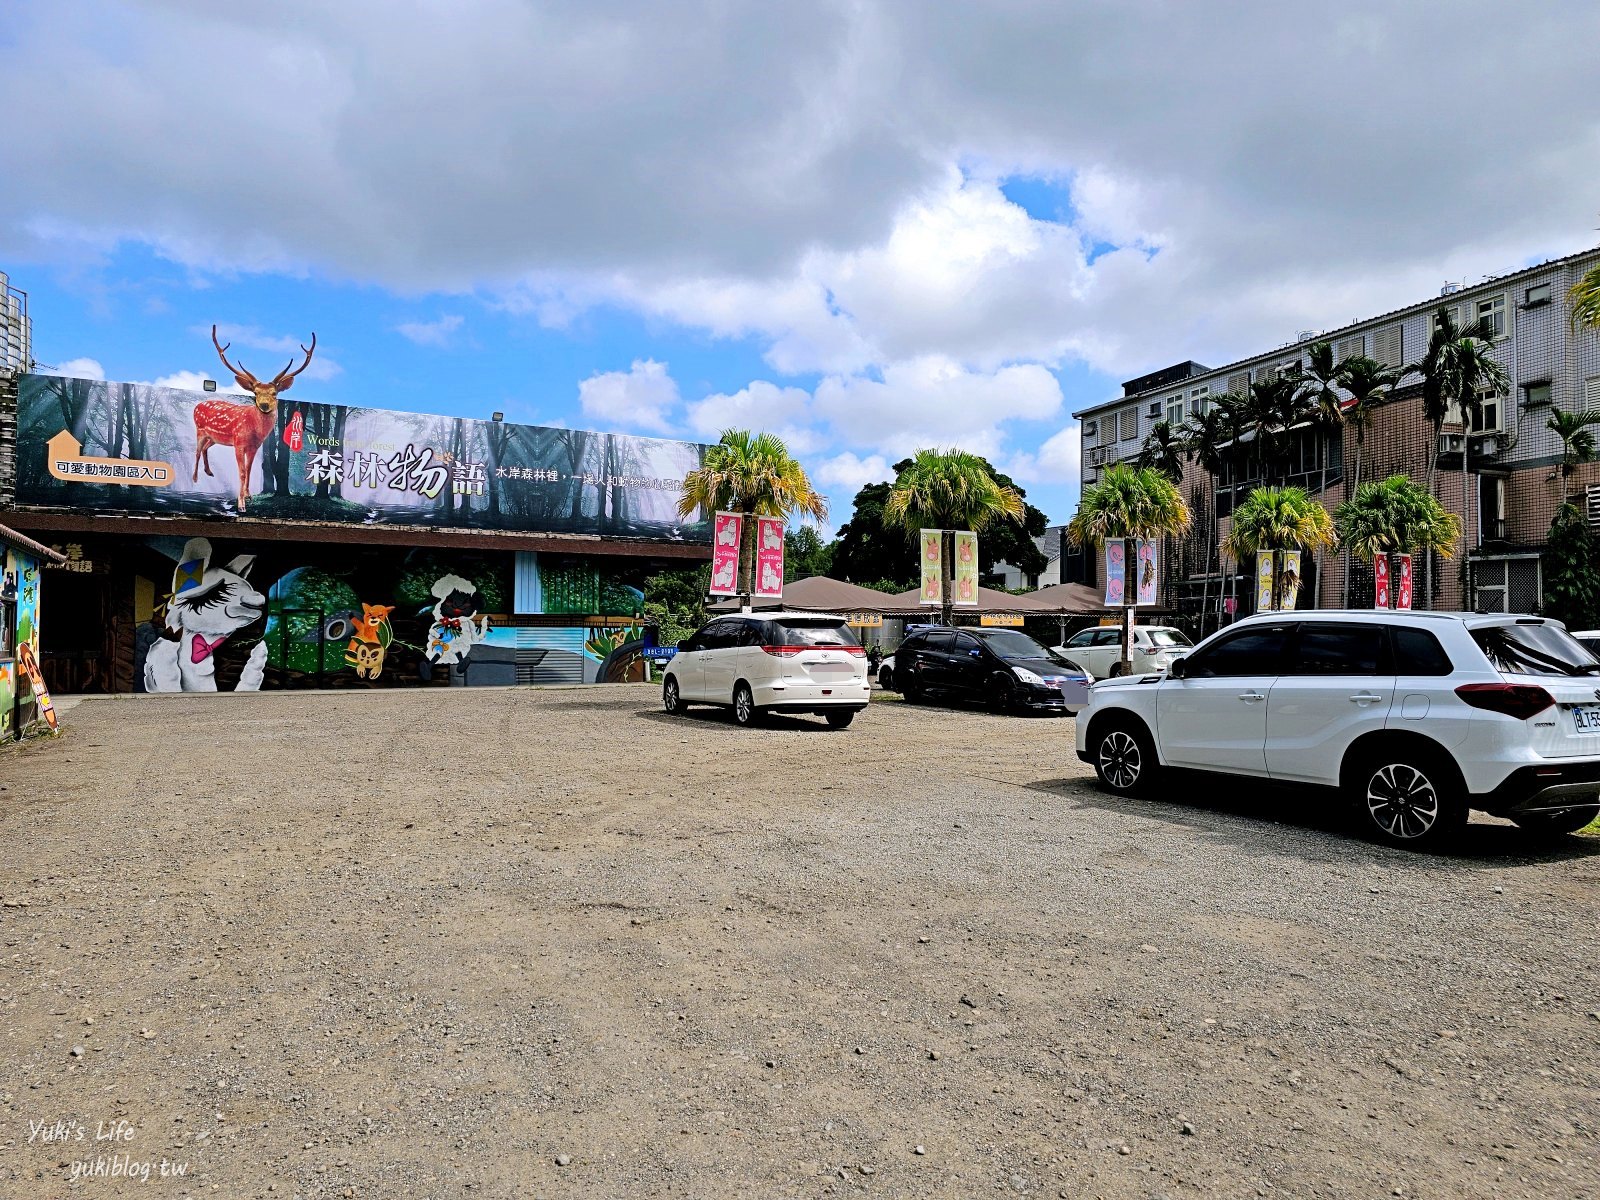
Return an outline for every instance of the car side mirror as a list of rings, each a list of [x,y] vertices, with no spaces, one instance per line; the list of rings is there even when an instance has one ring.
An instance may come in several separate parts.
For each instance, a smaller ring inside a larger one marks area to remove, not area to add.
[[[976,657],[981,657],[981,650],[975,648],[968,650],[969,656]]]
[[[1187,672],[1186,661],[1186,657],[1179,657],[1174,659],[1169,663],[1167,671],[1169,678],[1176,679],[1181,679],[1185,677]]]

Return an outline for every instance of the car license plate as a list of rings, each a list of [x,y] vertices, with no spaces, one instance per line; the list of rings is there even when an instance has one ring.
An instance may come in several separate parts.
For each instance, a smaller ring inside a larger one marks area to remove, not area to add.
[[[1588,706],[1575,706],[1572,711],[1576,733],[1600,733],[1600,707]]]

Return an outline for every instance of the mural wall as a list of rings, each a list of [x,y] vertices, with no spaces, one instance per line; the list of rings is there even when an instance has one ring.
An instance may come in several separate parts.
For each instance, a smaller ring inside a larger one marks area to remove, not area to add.
[[[40,562],[10,547],[0,546],[0,737],[12,737],[17,733],[18,697],[23,699],[21,711],[24,727],[33,720],[34,712],[30,683],[20,661],[29,651],[36,662],[39,653],[40,613]]]
[[[519,684],[609,682],[644,679],[643,576],[653,569],[648,562],[572,556],[415,550],[325,548],[271,544],[216,549],[207,539],[152,538],[143,543],[136,571],[161,576],[158,597],[135,639],[136,690],[153,692],[408,686],[506,686]],[[527,595],[532,579],[543,589]]]
[[[671,541],[710,542],[707,521],[681,522],[675,511],[683,477],[701,463],[706,447],[695,443],[302,402],[281,395],[293,380],[257,386],[255,396],[237,398],[123,383],[26,374],[19,379],[16,505],[96,510],[333,521],[366,525],[386,523],[578,533]]]

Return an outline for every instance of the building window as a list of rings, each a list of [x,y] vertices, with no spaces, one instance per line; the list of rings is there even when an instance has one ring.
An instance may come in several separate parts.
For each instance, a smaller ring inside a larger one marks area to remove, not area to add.
[[[1138,409],[1130,407],[1120,412],[1120,440],[1125,441],[1136,439],[1138,432]]]
[[[1542,381],[1524,384],[1524,397],[1523,406],[1527,409],[1546,407],[1552,404],[1552,385],[1550,381]]]
[[[1373,357],[1382,364],[1391,367],[1400,367],[1404,365],[1402,327],[1398,323],[1375,332],[1374,339]]]
[[[1506,536],[1505,505],[1506,480],[1503,476],[1484,474],[1479,476],[1481,535],[1482,541],[1504,540]]]
[[[1551,303],[1551,284],[1545,283],[1528,287],[1525,292],[1525,307],[1534,307]]]
[[[1203,415],[1209,410],[1210,385],[1201,385],[1190,389],[1190,410],[1192,414]]]
[[[1492,331],[1494,340],[1502,338],[1506,335],[1506,298],[1504,294],[1477,300],[1475,311],[1477,321],[1486,322]]]
[[[1228,376],[1227,389],[1230,394],[1243,394],[1247,392],[1250,379],[1249,372],[1241,372]]]
[[[1427,327],[1430,338],[1440,330],[1440,317],[1438,309],[1429,313]],[[1461,319],[1461,310],[1459,305],[1450,305],[1445,310],[1453,324],[1459,327]]]
[[[1504,613],[1537,613],[1543,604],[1539,559],[1535,556],[1526,557],[1476,560],[1473,564],[1473,579],[1476,605],[1480,611]]]
[[[1092,441],[1096,439],[1098,435],[1098,421],[1086,421],[1083,425],[1083,436],[1086,441]]]
[[[1269,365],[1256,368],[1254,375],[1254,381],[1258,383],[1267,383],[1275,381],[1278,377],[1279,369],[1277,365]]]
[[[1600,409],[1600,376],[1590,376],[1584,382],[1584,407],[1585,411]]]
[[[1166,403],[1166,420],[1171,427],[1175,428],[1183,424],[1185,420],[1185,414],[1182,395],[1170,398]]]
[[[1477,393],[1478,408],[1472,414],[1470,433],[1497,433],[1502,431],[1503,395],[1490,388],[1480,388]],[[1462,413],[1459,405],[1452,401],[1447,405],[1445,423],[1459,425],[1463,423]]]
[[[1365,334],[1358,334],[1340,340],[1337,344],[1336,349],[1337,361],[1341,363],[1351,358],[1362,356],[1365,351]]]

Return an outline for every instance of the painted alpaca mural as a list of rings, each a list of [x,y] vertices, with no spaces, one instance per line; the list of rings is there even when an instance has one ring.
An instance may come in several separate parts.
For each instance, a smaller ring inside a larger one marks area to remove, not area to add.
[[[208,453],[213,444],[234,448],[238,475],[237,507],[241,513],[246,510],[255,461],[261,446],[275,429],[279,393],[289,389],[295,378],[308,367],[317,346],[314,332],[310,347],[300,346],[306,357],[299,368],[292,370],[293,360],[269,382],[262,382],[242,366],[230,363],[225,354],[231,344],[219,344],[216,325],[211,333],[220,359],[241,386],[254,394],[251,402],[207,400],[195,404],[192,415],[195,427],[196,445],[192,482],[197,482],[200,469],[212,477]]]
[[[172,596],[167,605],[165,621],[167,629],[178,634],[177,640],[162,639],[150,647],[143,666],[147,692],[216,692],[214,653],[228,638],[263,617],[267,598],[251,586],[246,577],[254,561],[254,555],[241,555],[218,567],[210,564],[212,549],[208,540],[201,538],[188,540],[174,572]],[[254,691],[261,687],[268,648],[264,639],[253,648],[235,690]]]
[[[472,616],[478,611],[477,588],[473,583],[457,575],[448,574],[436,580],[429,592],[438,600],[433,609],[434,620],[429,631],[426,655],[431,661],[440,665],[451,665],[462,661],[476,644],[484,640],[489,630],[488,615],[481,617],[475,626]]]

